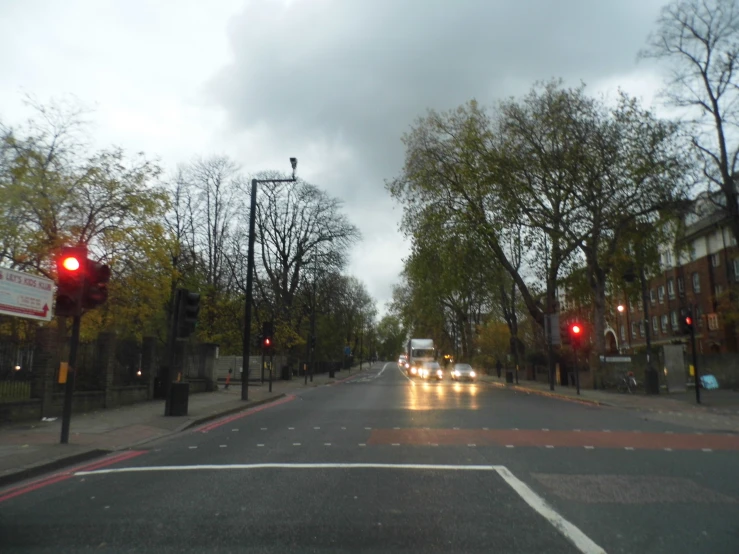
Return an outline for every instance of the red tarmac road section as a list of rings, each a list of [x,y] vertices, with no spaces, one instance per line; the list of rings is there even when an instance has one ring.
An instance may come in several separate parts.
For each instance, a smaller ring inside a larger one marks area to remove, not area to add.
[[[528,446],[581,447],[590,446],[600,448],[626,448],[658,450],[668,449],[679,450],[739,450],[739,436],[724,434],[696,434],[650,433],[626,431],[563,431],[517,430],[413,429],[377,429],[372,431],[367,445],[380,445],[397,444],[423,446],[436,445],[455,445]]]
[[[295,400],[296,396],[294,395],[290,395],[278,400],[262,404],[231,416],[226,417],[204,425],[196,429],[197,432],[206,433],[211,430],[219,427],[233,421],[250,415],[257,412],[264,410]]]
[[[78,471],[91,471],[112,465],[119,462],[125,461],[146,453],[146,451],[125,451],[88,464],[74,466],[46,477],[0,492],[0,503],[55,483],[69,479]]]

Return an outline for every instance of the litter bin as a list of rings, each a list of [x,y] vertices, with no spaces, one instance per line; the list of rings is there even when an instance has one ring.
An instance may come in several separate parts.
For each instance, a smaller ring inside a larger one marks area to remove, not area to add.
[[[188,411],[189,387],[189,383],[183,382],[175,382],[171,384],[170,393],[170,416],[183,416],[187,415]]]
[[[506,383],[513,383],[514,381],[514,375],[512,370],[506,370]]]

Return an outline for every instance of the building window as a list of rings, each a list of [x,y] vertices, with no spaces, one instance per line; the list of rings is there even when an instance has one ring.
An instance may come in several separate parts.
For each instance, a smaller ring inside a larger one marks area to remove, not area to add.
[[[691,246],[689,253],[689,259],[691,262],[696,260],[695,247],[693,246]]]
[[[654,332],[656,333],[658,330],[658,317],[656,316],[652,316],[652,327]]]
[[[633,338],[637,337],[637,324],[636,322],[632,322],[631,325],[631,334]]]
[[[718,314],[714,313],[712,313],[707,315],[708,329],[711,330],[719,330],[719,323]]]
[[[650,302],[653,306],[655,304],[656,300],[655,292],[654,289],[650,289],[649,294],[650,298]]]
[[[641,337],[644,337],[645,335],[645,325],[643,319],[639,324],[639,333]]]
[[[683,277],[678,277],[677,279],[678,289],[680,296],[684,296],[684,291],[685,293],[684,286],[684,281]]]
[[[722,285],[718,284],[715,286],[714,294],[716,298],[720,297],[721,296],[723,292],[723,288]]]
[[[663,333],[666,333],[668,328],[668,316],[664,313],[661,317],[661,329]]]
[[[692,279],[693,291],[696,293],[700,293],[700,278],[699,273],[695,272],[692,275]]]
[[[734,276],[734,280],[739,283],[739,258],[735,258],[733,261]]]
[[[625,325],[621,323],[620,328],[620,337],[622,341],[625,341],[626,339]]]
[[[629,311],[633,313],[634,311],[634,304],[632,300],[630,300],[628,301],[629,307]]]
[[[731,246],[735,246],[737,245],[737,241],[735,235],[734,237],[732,233],[732,235],[730,239],[730,244]]]
[[[678,326],[678,322],[677,311],[673,310],[670,315],[672,329],[677,331]]]
[[[714,267],[719,267],[720,265],[720,258],[718,254],[714,253],[715,254],[711,254],[711,265]]]
[[[697,325],[697,326],[700,330],[703,326],[703,310],[701,306],[697,306],[695,312],[695,317]]]
[[[665,264],[667,268],[671,268],[672,266],[672,256],[670,251],[666,251],[668,252],[665,252]]]
[[[674,279],[670,278],[668,281],[667,286],[668,295],[670,299],[674,299],[675,298],[675,294]]]
[[[659,302],[660,304],[664,303],[665,289],[664,285],[660,285],[658,288],[658,296]]]

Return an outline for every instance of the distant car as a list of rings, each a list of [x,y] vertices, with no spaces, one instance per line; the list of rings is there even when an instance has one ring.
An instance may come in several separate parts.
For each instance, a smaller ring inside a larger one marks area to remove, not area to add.
[[[398,359],[398,367],[402,369],[402,368],[406,368],[407,362],[407,357],[405,354],[401,354]]]
[[[419,368],[418,375],[422,378],[430,379],[434,378],[438,380],[442,380],[444,376],[443,370],[438,362],[432,361],[434,362],[423,362]]]
[[[469,380],[473,381],[476,380],[477,374],[469,364],[463,363],[456,363],[453,367],[451,373],[452,380]]]

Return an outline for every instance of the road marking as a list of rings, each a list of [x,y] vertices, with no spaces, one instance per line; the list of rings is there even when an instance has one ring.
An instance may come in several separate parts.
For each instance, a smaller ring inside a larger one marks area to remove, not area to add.
[[[413,381],[413,380],[409,378],[407,374],[396,365],[396,367],[401,374],[402,375],[414,386],[417,384]]]
[[[381,370],[376,376],[375,378],[379,378],[385,370],[388,365],[395,362],[388,362],[384,364],[382,369]],[[397,364],[396,365],[397,367]]]
[[[488,431],[486,430],[490,430],[486,427],[483,427],[482,429]]]
[[[703,448],[702,451],[705,452],[712,452],[713,450],[709,448]]]
[[[301,446],[301,443],[293,443],[293,446]]]
[[[369,427],[366,427],[363,429],[367,430],[371,430],[373,428]]]
[[[497,466],[496,471],[519,495],[528,505],[546,519],[568,540],[583,554],[606,554],[604,549],[594,542],[577,527],[563,517],[551,507],[529,487],[514,475],[504,466]]]
[[[671,452],[672,450],[672,448],[664,448],[665,451]]]
[[[453,427],[454,430],[458,430],[461,428],[457,427]]]
[[[510,445],[506,445],[506,448],[513,448],[516,446],[512,445],[508,444]]]
[[[346,430],[346,427],[341,427],[342,430]]]
[[[195,430],[198,432],[206,433],[211,430],[236,420],[273,407],[295,400],[297,397],[294,395],[289,395],[277,400],[265,403],[245,410],[234,415],[223,418],[207,424]]]
[[[359,443],[359,446],[362,447],[366,447],[366,444],[364,443]]]
[[[553,449],[555,447],[552,445],[545,445],[545,448],[549,449]]]
[[[256,445],[258,446],[256,447],[264,447],[265,445],[260,443]]]
[[[439,446],[438,443],[431,443],[431,446],[437,447]]]
[[[395,430],[399,430],[401,428],[399,427],[394,427]]]
[[[603,433],[604,432],[610,433],[612,431],[608,429],[603,429]]]
[[[293,430],[296,428],[292,427],[288,427],[288,430]]]
[[[267,429],[268,428],[265,427],[261,428],[262,431],[266,431]]]
[[[237,428],[235,428],[230,430],[233,432],[237,432],[240,430]]]
[[[320,427],[314,427],[314,430],[320,430]]]
[[[219,445],[220,448],[225,448],[228,446],[224,444],[223,445]]]
[[[260,464],[201,465],[181,466],[153,466],[101,469],[93,471],[79,471],[73,474],[79,476],[95,474],[176,471],[285,469],[370,469],[454,471],[475,471],[496,472],[529,506],[543,517],[583,554],[605,554],[604,550],[594,542],[578,528],[558,513],[542,498],[504,466],[496,465],[460,465],[361,463],[264,463]]]
[[[581,429],[575,429],[572,431],[577,432],[581,432]]]
[[[586,446],[583,448],[590,450],[594,449],[594,446]]]
[[[665,434],[674,434],[674,432],[672,431],[665,431]]]
[[[392,446],[400,446],[400,443],[392,443]]]
[[[332,443],[328,442],[330,443],[324,443],[324,446],[331,446]]]
[[[547,428],[542,428],[542,431],[548,432],[550,430]]]
[[[192,449],[196,449],[199,447],[195,446],[190,446],[187,448]]]
[[[476,444],[472,443],[467,445],[469,447],[476,447]]]
[[[634,447],[625,447],[625,450],[628,450],[633,451],[634,449]]]

